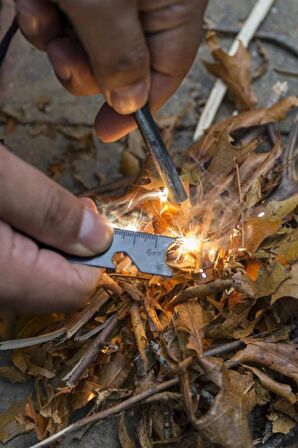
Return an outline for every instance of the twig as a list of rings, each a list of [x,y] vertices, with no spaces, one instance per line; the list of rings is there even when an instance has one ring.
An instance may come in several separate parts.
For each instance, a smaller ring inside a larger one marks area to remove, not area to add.
[[[233,56],[239,48],[239,42],[241,41],[244,46],[247,47],[254,34],[269,12],[275,0],[258,0],[232,45],[229,51],[229,55]],[[218,79],[215,84],[206,103],[197,126],[194,135],[193,140],[195,141],[199,139],[207,128],[211,125],[219,107],[225,95],[227,88],[222,80]]]
[[[240,175],[239,166],[235,157],[235,165],[236,173],[237,185],[239,197],[239,203],[242,210],[243,208],[243,196],[241,184],[241,180]],[[245,241],[244,226],[243,211],[241,211],[241,216],[240,218],[242,231],[241,234],[241,241],[242,247],[245,247]]]
[[[187,415],[189,420],[195,429],[198,430],[200,429],[197,424],[197,420],[195,414],[192,401],[192,397],[190,387],[190,383],[189,374],[190,373],[186,372],[180,377],[180,386],[183,398],[184,409]]]
[[[179,293],[167,304],[167,308],[171,308],[179,303],[185,302],[187,300],[194,298],[198,298],[200,299],[205,298],[209,295],[214,295],[220,293],[226,289],[230,288],[234,285],[234,281],[231,279],[218,279],[214,281],[207,284],[199,285],[192,287],[187,288]]]
[[[281,34],[272,32],[264,31],[257,31],[254,36],[253,39],[257,38],[258,39],[269,42],[282,48],[290,53],[298,58],[298,47],[291,43],[286,36]],[[206,28],[211,31],[213,31],[224,34],[231,35],[235,35],[239,33],[239,28],[231,28],[226,26],[218,25],[210,25],[208,24]]]
[[[90,344],[88,348],[82,357],[74,368],[72,369],[70,377],[66,381],[67,386],[72,387],[78,380],[87,367],[88,367],[98,353],[102,344],[106,342],[117,325],[118,323],[118,316],[116,313],[110,320],[110,321],[102,331]]]
[[[47,446],[52,443],[60,439],[66,435],[78,430],[87,425],[92,424],[116,414],[118,414],[129,409],[135,405],[145,400],[154,395],[162,392],[178,384],[180,379],[174,378],[157,385],[153,386],[147,390],[136,395],[118,404],[88,417],[86,417],[72,424],[50,437],[30,447],[31,448],[41,448]]]
[[[244,348],[245,347],[245,343],[241,341],[235,341],[228,343],[219,345],[219,346],[212,348],[203,353],[203,356],[206,357],[212,356],[216,356],[233,351],[240,348]]]
[[[278,73],[286,76],[293,77],[298,77],[298,71],[294,71],[286,69],[284,69],[280,67],[274,67],[273,70]]]

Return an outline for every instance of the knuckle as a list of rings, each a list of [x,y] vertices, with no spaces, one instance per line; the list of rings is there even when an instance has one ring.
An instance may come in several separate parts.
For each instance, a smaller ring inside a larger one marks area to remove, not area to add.
[[[101,68],[101,75],[106,78],[109,77],[116,77],[122,78],[123,74],[132,74],[136,72],[145,73],[148,67],[148,55],[146,47],[143,45],[139,45],[120,55],[113,55],[113,58],[103,62],[99,65]]]

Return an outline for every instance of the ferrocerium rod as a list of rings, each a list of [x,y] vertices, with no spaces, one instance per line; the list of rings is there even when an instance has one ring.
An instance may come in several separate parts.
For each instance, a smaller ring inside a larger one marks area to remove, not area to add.
[[[147,106],[145,106],[135,113],[135,119],[148,149],[153,157],[155,163],[159,174],[163,182],[169,193],[169,200],[177,204],[180,204],[188,198],[178,173],[175,167],[168,151],[162,139],[158,128]]]

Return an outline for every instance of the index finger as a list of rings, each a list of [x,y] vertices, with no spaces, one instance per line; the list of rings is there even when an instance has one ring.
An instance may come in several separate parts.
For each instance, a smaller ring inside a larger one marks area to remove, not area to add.
[[[171,0],[154,0],[150,1],[140,0],[141,19],[146,36],[147,44],[150,50],[151,82],[149,97],[149,106],[153,112],[159,109],[171,96],[179,86],[186,75],[192,64],[199,46],[204,11],[207,4],[206,0],[177,1]],[[133,117],[129,116],[122,117],[118,115],[105,104],[96,118],[95,126],[98,136],[105,142],[110,142],[121,138],[136,127]]]

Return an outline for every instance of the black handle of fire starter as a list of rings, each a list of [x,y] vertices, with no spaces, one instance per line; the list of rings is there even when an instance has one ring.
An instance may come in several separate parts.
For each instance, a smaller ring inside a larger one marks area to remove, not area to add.
[[[171,201],[179,205],[187,199],[187,195],[184,188],[178,173],[175,167],[168,151],[162,139],[158,128],[147,106],[146,105],[134,114],[136,122],[148,149],[153,157],[155,163],[159,174],[164,184],[167,188],[169,192],[169,197]]]

